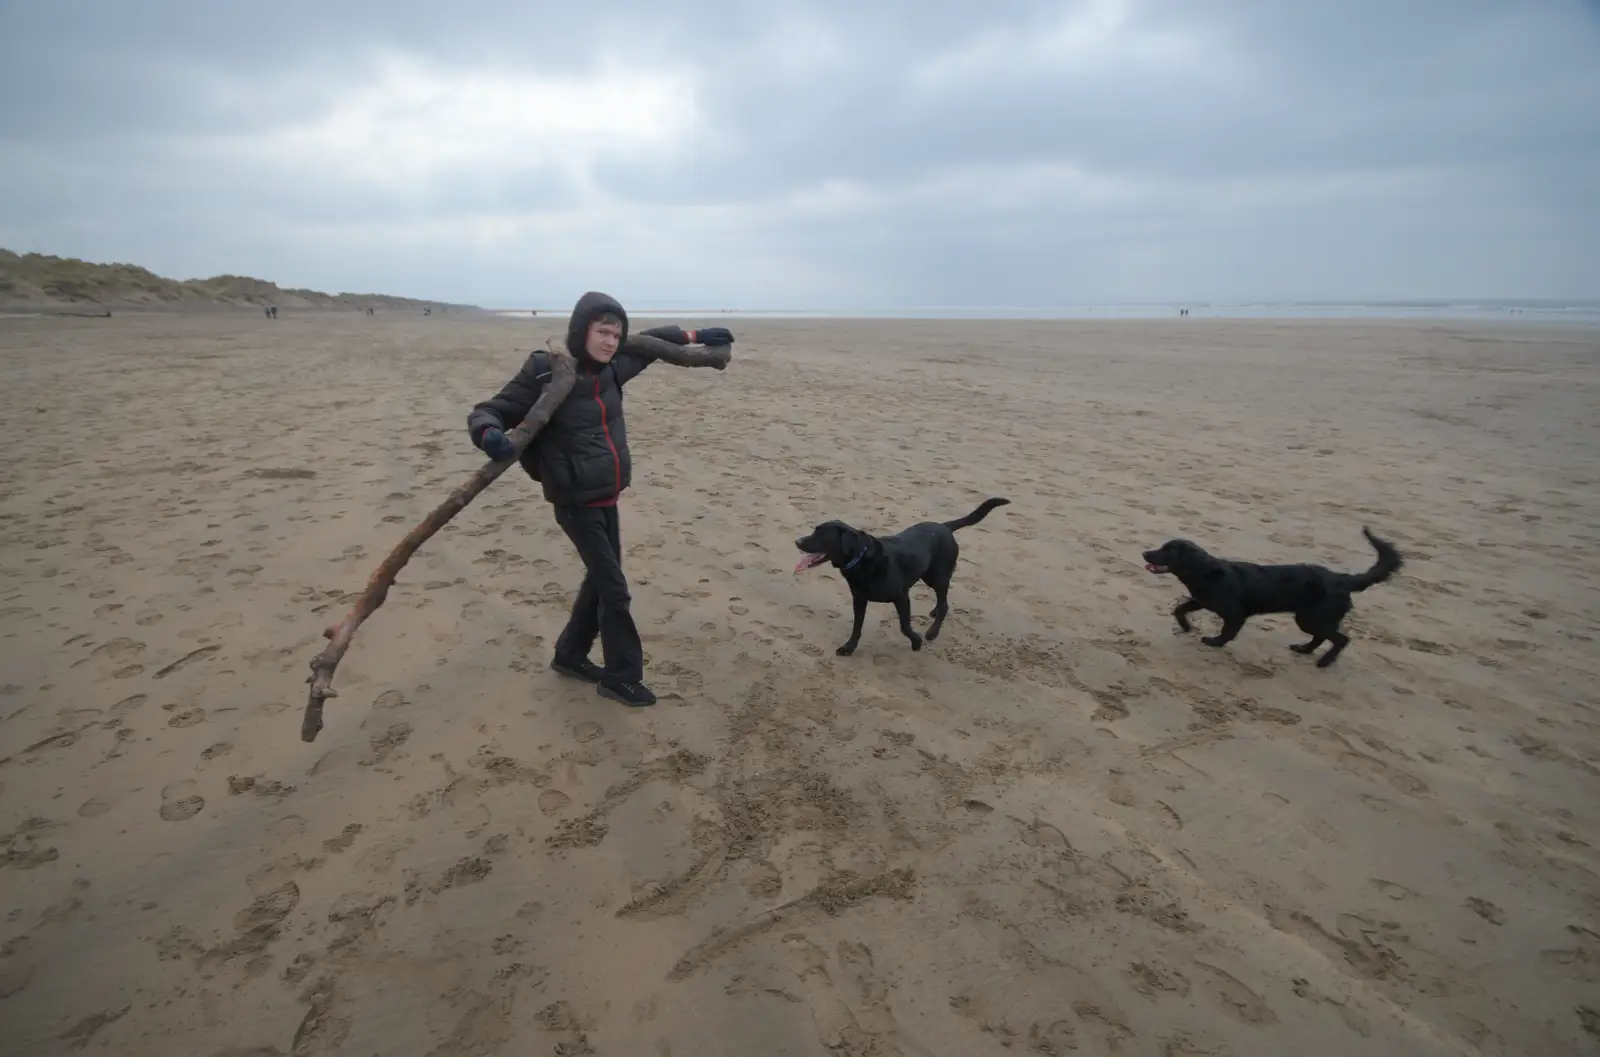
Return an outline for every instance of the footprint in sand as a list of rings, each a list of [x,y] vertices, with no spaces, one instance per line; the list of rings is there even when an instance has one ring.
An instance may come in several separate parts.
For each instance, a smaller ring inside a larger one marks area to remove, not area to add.
[[[1127,784],[1124,772],[1116,768],[1112,768],[1106,787],[1106,796],[1111,802],[1120,806],[1131,807],[1137,805],[1138,800]]]
[[[206,714],[203,708],[192,708],[179,713],[171,717],[168,722],[169,727],[182,728],[196,725],[204,721]]]
[[[140,709],[149,699],[147,694],[136,694],[118,701],[110,707],[110,711],[113,716],[120,718],[125,717]]]
[[[390,709],[402,707],[409,703],[405,695],[398,690],[391,689],[380,693],[374,701],[373,707],[380,709]]]
[[[262,931],[276,926],[293,911],[300,901],[300,890],[296,882],[290,880],[255,898],[250,905],[235,915],[234,925],[241,932]]]
[[[100,816],[111,810],[115,802],[110,797],[95,796],[84,802],[77,810],[78,817],[91,818]]]
[[[359,762],[363,766],[371,766],[385,762],[408,741],[412,733],[412,726],[404,721],[391,724],[384,732],[372,735],[369,741],[370,748],[368,753],[363,756]]]
[[[1389,899],[1396,901],[1402,901],[1406,899],[1415,897],[1417,893],[1398,883],[1378,878],[1370,878],[1370,883]]]
[[[171,822],[183,821],[195,817],[204,807],[205,801],[197,792],[197,783],[192,780],[184,780],[167,785],[161,792],[162,802],[159,813],[163,820]]]
[[[124,679],[133,677],[143,673],[144,666],[137,664],[133,664],[118,669],[112,673],[114,679]]]
[[[1136,991],[1148,998],[1154,998],[1160,993],[1171,993],[1181,997],[1187,997],[1191,987],[1189,979],[1182,973],[1158,961],[1148,963],[1137,961],[1129,964],[1125,974]]]
[[[591,721],[587,721],[575,725],[573,733],[575,739],[581,743],[587,743],[603,735],[603,728],[601,724]]]
[[[572,799],[566,794],[558,790],[548,789],[541,792],[537,800],[539,808],[545,815],[550,816],[560,813],[570,805]]]
[[[1275,1024],[1280,1020],[1273,1010],[1252,990],[1231,974],[1215,966],[1197,961],[1193,964],[1209,978],[1211,994],[1222,1012],[1246,1024],[1259,1027]]]
[[[337,854],[348,850],[353,844],[365,827],[360,823],[350,823],[344,827],[340,833],[334,837],[326,839],[322,842],[323,850],[331,854]]]
[[[275,820],[267,826],[267,833],[274,843],[283,843],[303,836],[306,831],[306,822],[301,816],[290,814]]]
[[[119,664],[128,661],[142,653],[146,648],[146,643],[125,637],[120,637],[111,640],[93,651],[95,655],[104,654],[112,661]]]

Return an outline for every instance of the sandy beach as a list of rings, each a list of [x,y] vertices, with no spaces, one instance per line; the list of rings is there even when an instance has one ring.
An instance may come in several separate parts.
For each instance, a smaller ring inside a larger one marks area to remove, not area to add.
[[[0,319],[0,907],[0,1053],[256,1057],[333,1054],[847,1055],[1568,1055],[1600,1050],[1600,333],[1448,324],[736,322],[735,362],[726,373],[655,366],[627,389],[635,485],[622,502],[623,545],[658,708],[629,712],[545,668],[582,569],[530,481],[513,470],[423,549],[342,662],[320,740],[299,740],[307,662],[393,543],[477,467],[464,416],[565,320],[156,313],[102,319]],[[1286,649],[1301,637],[1288,618],[1256,620],[1224,651],[1174,633],[1178,584],[1143,571],[1139,551],[1181,534],[1226,557],[1368,567],[1363,524],[1397,543],[1405,571],[1357,598],[1350,649],[1327,671]],[[795,538],[830,517],[881,533],[963,514],[988,495],[1013,501],[963,536],[944,636],[913,655],[886,606],[874,606],[855,657],[833,655],[849,633],[849,594],[831,569],[794,576]]]

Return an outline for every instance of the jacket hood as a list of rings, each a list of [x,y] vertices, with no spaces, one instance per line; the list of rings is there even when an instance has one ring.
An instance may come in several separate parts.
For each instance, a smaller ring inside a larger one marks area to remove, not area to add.
[[[625,309],[615,298],[603,293],[592,291],[582,295],[576,304],[570,318],[566,341],[568,350],[583,364],[592,364],[586,349],[586,340],[590,324],[595,317],[607,312],[615,313],[622,321],[622,341],[626,342],[629,331],[629,321]]]

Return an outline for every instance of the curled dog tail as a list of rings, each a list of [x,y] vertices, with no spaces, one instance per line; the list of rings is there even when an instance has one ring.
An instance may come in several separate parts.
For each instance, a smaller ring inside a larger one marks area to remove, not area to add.
[[[983,520],[992,509],[1000,506],[1009,505],[1009,500],[1002,498],[991,498],[986,500],[971,513],[959,519],[944,523],[946,527],[953,531],[973,525]]]
[[[1365,572],[1358,574],[1345,574],[1341,583],[1350,591],[1357,592],[1387,580],[1403,566],[1403,559],[1397,549],[1390,543],[1376,536],[1368,529],[1364,527],[1362,532],[1378,554],[1374,565]]]

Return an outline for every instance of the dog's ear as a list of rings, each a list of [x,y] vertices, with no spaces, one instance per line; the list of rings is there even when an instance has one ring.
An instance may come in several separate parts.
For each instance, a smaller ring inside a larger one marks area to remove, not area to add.
[[[863,538],[861,533],[848,525],[839,524],[837,527],[838,557],[847,560],[854,558],[861,550],[863,545]]]
[[[1173,566],[1183,569],[1191,574],[1208,580],[1222,577],[1225,573],[1223,563],[1211,555],[1198,545],[1188,540],[1180,540],[1176,548],[1181,560]]]

